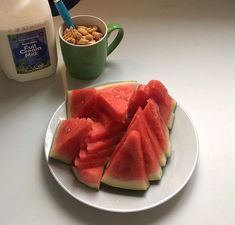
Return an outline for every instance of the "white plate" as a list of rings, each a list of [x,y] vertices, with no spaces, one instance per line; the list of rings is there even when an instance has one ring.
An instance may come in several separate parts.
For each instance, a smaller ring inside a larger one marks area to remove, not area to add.
[[[172,146],[172,154],[163,172],[163,176],[160,182],[150,185],[150,188],[145,192],[140,192],[117,189],[111,187],[101,186],[100,192],[87,187],[76,180],[72,172],[70,167],[54,160],[49,160],[49,152],[53,136],[58,123],[61,118],[66,118],[66,112],[65,103],[62,103],[52,117],[47,130],[45,140],[45,153],[48,166],[51,173],[62,188],[68,193],[76,199],[90,206],[107,211],[118,212],[133,212],[145,210],[159,205],[165,202],[177,194],[186,184],[189,180],[195,168],[198,157],[198,140],[196,132],[191,120],[182,108],[178,105],[176,109],[174,126],[170,135]]]

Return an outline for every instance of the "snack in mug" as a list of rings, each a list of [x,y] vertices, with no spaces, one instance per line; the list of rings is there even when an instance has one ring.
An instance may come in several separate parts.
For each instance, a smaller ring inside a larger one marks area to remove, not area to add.
[[[103,36],[104,35],[100,32],[98,27],[94,25],[95,26],[84,26],[78,25],[80,26],[76,26],[76,28],[71,27],[64,30],[63,35],[64,40],[65,40],[70,43],[77,45],[86,45],[93,44],[100,40]]]

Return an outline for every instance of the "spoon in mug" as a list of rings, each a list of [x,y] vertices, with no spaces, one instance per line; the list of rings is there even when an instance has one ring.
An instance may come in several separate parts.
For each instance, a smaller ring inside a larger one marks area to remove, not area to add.
[[[56,8],[63,19],[65,23],[65,24],[68,28],[72,27],[75,28],[75,26],[73,20],[71,18],[71,16],[70,16],[68,11],[62,0],[54,0],[54,1]]]

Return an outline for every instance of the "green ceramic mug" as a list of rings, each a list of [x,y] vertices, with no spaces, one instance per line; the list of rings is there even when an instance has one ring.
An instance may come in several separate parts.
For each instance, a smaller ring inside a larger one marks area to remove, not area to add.
[[[100,40],[93,44],[87,45],[78,45],[72,44],[64,40],[64,38],[62,37],[65,27],[64,23],[60,26],[59,31],[60,44],[63,58],[67,69],[70,75],[77,78],[82,80],[86,80],[93,79],[99,76],[102,72],[104,68],[106,61],[107,56],[112,53],[114,49],[118,46],[122,39],[124,34],[124,31],[120,24],[114,23],[106,24],[104,21],[97,17],[88,15],[80,15],[72,18],[76,25],[85,25],[83,26],[95,25],[99,27],[99,30],[103,33],[103,37]],[[110,35],[114,30],[118,31],[112,42],[109,45],[108,40]]]

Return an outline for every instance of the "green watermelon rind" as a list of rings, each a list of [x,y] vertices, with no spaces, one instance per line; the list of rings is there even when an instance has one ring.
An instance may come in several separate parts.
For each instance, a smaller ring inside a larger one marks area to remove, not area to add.
[[[58,123],[57,127],[55,131],[55,134],[53,138],[49,153],[49,157],[62,162],[68,164],[72,163],[71,162],[71,160],[67,158],[62,156],[62,155],[56,153],[55,149],[55,145],[58,133],[58,131],[62,123],[62,120],[60,120],[59,125]]]
[[[149,188],[150,185],[148,181],[130,181],[122,181],[113,177],[106,175],[105,174],[102,178],[101,182],[104,184],[114,187],[124,189],[134,190],[145,191]]]
[[[177,105],[176,99],[175,101],[173,98],[171,109],[171,114],[169,119],[167,123],[167,128],[168,126],[169,131],[171,131],[173,127],[175,118],[175,112]]]
[[[165,151],[165,155],[168,159],[171,155],[172,153],[172,146],[170,141],[167,143],[169,143],[168,147]]]
[[[173,127],[175,118],[175,115],[172,111],[169,119],[167,123],[167,128],[168,126],[169,131],[171,131]]]
[[[168,132],[168,145],[166,149],[164,149],[164,153],[166,158],[166,162],[164,166],[166,166],[167,160],[167,159],[171,157],[172,153],[172,145],[170,139],[170,129]]]
[[[174,114],[177,106],[177,102],[174,98],[173,101],[171,110]]]
[[[172,151],[172,147],[170,139],[170,131],[166,128],[168,143],[168,145],[166,149],[164,149],[164,151],[166,158],[169,158],[171,155]]]
[[[161,167],[165,167],[167,162],[167,159],[165,155],[165,152],[164,152],[159,160],[159,161]]]
[[[161,179],[163,173],[162,172],[161,166],[158,171],[154,173],[148,174],[148,180],[151,181],[157,181]]]

